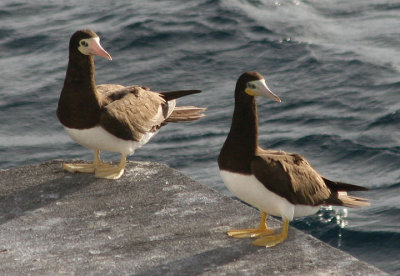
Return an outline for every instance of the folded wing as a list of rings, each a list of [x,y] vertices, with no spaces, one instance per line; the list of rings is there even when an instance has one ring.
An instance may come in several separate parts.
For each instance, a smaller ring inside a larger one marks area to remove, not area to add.
[[[102,92],[104,104],[100,118],[100,125],[111,133],[124,140],[129,140],[140,141],[145,134],[149,132],[153,132],[160,128],[165,120],[173,110],[175,106],[175,102],[166,102],[159,93],[149,91],[142,87],[138,86],[131,86],[118,89],[111,92],[107,91]]]

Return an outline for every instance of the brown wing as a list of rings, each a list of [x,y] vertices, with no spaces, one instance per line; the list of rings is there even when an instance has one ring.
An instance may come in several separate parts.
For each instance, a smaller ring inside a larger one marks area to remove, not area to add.
[[[268,151],[260,149],[258,153],[252,162],[251,167],[253,173],[260,182],[269,190],[283,197],[286,197],[292,204],[320,205],[331,196],[331,192],[324,182],[322,178],[311,166],[304,158],[297,154],[291,154],[280,151]]]
[[[150,88],[143,86],[135,85],[131,85],[126,87],[122,85],[116,84],[101,84],[96,86],[96,89],[101,101],[102,105],[104,106],[116,100],[121,98],[126,94],[127,94],[131,93],[132,89],[133,88],[137,88],[137,87],[145,90],[149,92]]]
[[[106,96],[113,93],[114,91],[125,88],[124,86],[117,84],[101,84],[96,86],[97,92],[102,96]]]
[[[170,105],[161,97],[159,93],[149,91],[139,86],[129,86],[124,88],[112,91],[106,91],[102,93],[104,103],[101,116],[100,117],[100,125],[108,131],[121,139],[128,140],[140,141],[144,134],[150,131],[154,131],[160,127],[170,112]]]

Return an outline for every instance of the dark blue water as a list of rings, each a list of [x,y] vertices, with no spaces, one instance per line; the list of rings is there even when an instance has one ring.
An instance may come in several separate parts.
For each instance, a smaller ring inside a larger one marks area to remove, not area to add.
[[[244,71],[256,70],[264,75],[270,88],[284,101],[280,104],[259,98],[260,143],[265,147],[295,152],[304,155],[317,170],[329,178],[366,186],[370,192],[357,195],[370,197],[371,207],[359,209],[323,209],[317,215],[293,221],[293,225],[394,275],[400,275],[400,20],[400,3],[395,1],[337,1],[257,0],[135,1],[130,0],[112,1],[101,0],[91,1],[29,1],[2,0],[0,6],[0,168],[8,168],[55,159],[92,159],[92,153],[71,141],[57,121],[55,111],[66,68],[69,36],[79,28],[91,28],[100,34],[104,48],[113,56],[113,62],[96,58],[97,83],[142,84],[155,90],[202,89],[204,94],[183,98],[180,103],[208,107],[207,117],[195,123],[165,126],[153,140],[129,159],[163,162],[228,195],[218,173],[216,159],[229,129],[233,108],[233,91],[237,77]],[[118,161],[119,155],[107,154],[105,159]]]

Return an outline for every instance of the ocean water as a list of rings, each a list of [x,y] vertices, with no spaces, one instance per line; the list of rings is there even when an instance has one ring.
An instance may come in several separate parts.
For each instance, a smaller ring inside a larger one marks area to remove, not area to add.
[[[269,86],[284,102],[278,103],[262,99],[258,100],[260,143],[263,147],[295,152],[304,155],[320,173],[331,179],[367,186],[371,191],[357,194],[371,199],[371,207],[357,209],[325,208],[316,215],[295,220],[292,225],[324,241],[376,266],[393,275],[400,275],[400,5],[400,1],[282,0],[251,0],[141,1],[129,0],[111,1],[101,0],[29,1],[2,0],[0,7],[0,168],[8,168],[56,159],[92,159],[92,152],[72,142],[57,120],[55,112],[67,65],[69,38],[74,31],[83,28],[91,28],[101,36],[102,45],[113,56],[113,61],[96,58],[97,83],[142,84],[158,91],[182,89],[202,89],[204,93],[179,99],[179,104],[203,106],[208,108],[206,117],[194,123],[167,125],[145,146],[128,159],[162,162],[229,196],[219,176],[216,159],[229,130],[233,108],[233,93],[237,78],[243,71],[256,70],[265,76]],[[118,154],[106,153],[106,160],[119,160]]]

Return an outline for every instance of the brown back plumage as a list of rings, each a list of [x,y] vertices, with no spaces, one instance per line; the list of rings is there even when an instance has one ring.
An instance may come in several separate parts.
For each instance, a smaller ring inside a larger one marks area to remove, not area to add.
[[[253,173],[259,181],[263,183],[266,188],[283,197],[293,204],[300,204],[316,206],[319,205],[334,205],[350,207],[364,206],[368,204],[366,199],[348,196],[346,191],[364,191],[368,189],[360,186],[339,182],[335,182],[327,179],[320,175],[302,156],[281,151],[270,151],[259,148],[258,152],[254,158],[252,164],[252,169]]]
[[[110,133],[122,139],[129,140],[140,141],[145,134],[150,131],[154,131],[159,128],[167,116],[168,112],[168,105],[162,97],[157,93],[147,91],[139,86],[130,86],[117,90],[112,93],[108,92],[104,94],[106,95],[103,99],[103,104],[99,124]]]
[[[155,131],[168,122],[174,122],[193,121],[205,116],[201,113],[206,109],[189,106],[190,107],[175,107],[175,99],[183,96],[201,92],[198,90],[187,90],[166,92],[160,93],[151,91],[146,87],[134,85],[125,87],[120,85],[110,84],[97,85],[97,92],[101,95],[102,109],[99,124],[109,132],[122,139],[140,141],[147,132]]]

